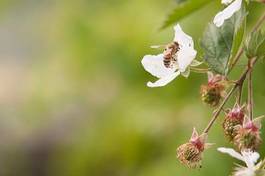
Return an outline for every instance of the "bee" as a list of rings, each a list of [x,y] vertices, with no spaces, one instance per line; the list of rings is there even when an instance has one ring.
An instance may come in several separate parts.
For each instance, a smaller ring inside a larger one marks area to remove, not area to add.
[[[166,46],[163,53],[164,57],[163,55],[163,62],[165,67],[167,68],[171,68],[173,65],[177,60],[177,55],[176,55],[180,48],[179,43],[177,42],[173,42],[167,45]]]

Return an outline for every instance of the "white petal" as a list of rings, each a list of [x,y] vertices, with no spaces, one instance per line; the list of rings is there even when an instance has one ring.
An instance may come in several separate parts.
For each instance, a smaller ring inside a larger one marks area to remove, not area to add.
[[[255,164],[259,158],[260,157],[259,153],[250,151],[244,151],[240,152],[242,153],[244,160],[248,168],[254,168]]]
[[[166,85],[173,80],[178,76],[180,75],[180,74],[179,70],[178,72],[176,72],[172,74],[168,75],[165,77],[160,78],[160,79],[153,83],[152,82],[148,82],[147,85],[149,87],[161,87]]]
[[[221,3],[226,5],[230,4],[233,0],[222,0]]]
[[[145,70],[154,76],[158,77],[159,78],[165,77],[172,74],[176,71],[177,67],[178,66],[176,66],[172,68],[167,68],[164,66],[163,59],[163,54],[158,54],[160,55],[148,55],[144,56],[144,57],[141,62]]]
[[[233,176],[255,176],[255,170],[253,169],[248,168],[244,167],[239,167],[235,168],[235,173],[234,171]]]
[[[236,0],[232,3],[222,11],[217,14],[214,18],[214,24],[218,27],[222,26],[222,25],[226,19],[228,19],[236,12],[241,8],[242,0]]]
[[[183,73],[186,69],[196,57],[197,52],[198,51],[194,50],[194,43],[192,37],[183,32],[179,24],[178,24],[174,27],[175,33],[174,41],[179,43],[180,47],[180,49],[177,54],[178,64],[179,70]]]
[[[234,150],[235,149],[229,148],[227,148],[221,147],[217,149],[218,151],[224,153],[228,154],[233,157],[239,160],[244,161],[245,161],[242,155]]]
[[[182,72],[184,72],[187,68],[192,62],[195,58],[196,57],[197,51],[190,47],[188,48],[189,47],[184,47],[180,49],[177,55],[178,63],[179,70]]]
[[[180,47],[189,47],[193,48],[194,46],[193,40],[192,37],[191,37],[182,31],[182,29],[178,23],[175,27],[174,25],[174,28],[175,32],[174,41],[179,43]]]

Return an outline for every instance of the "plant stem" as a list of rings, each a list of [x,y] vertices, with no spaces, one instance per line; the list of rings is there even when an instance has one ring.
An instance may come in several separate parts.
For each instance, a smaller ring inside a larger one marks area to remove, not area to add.
[[[191,71],[198,73],[206,73],[210,70],[207,68],[203,69],[205,68],[191,68]]]
[[[251,59],[249,59],[248,65],[249,69],[248,78],[248,103],[249,117],[252,121],[253,118],[253,92],[252,77],[252,67],[253,67]]]
[[[262,24],[265,20],[265,13],[263,13],[263,14],[257,22],[252,30],[252,32],[254,32],[258,30],[261,26]]]
[[[240,84],[238,87],[238,91],[237,104],[240,105],[241,105],[241,103],[243,88],[243,82],[241,86]]]
[[[242,46],[237,53],[234,59],[231,60],[233,61],[229,70],[228,73],[229,74],[235,66],[241,57],[243,53],[244,49]],[[263,13],[263,14],[259,19],[251,31],[251,33],[257,31],[261,26],[265,20],[265,13]]]
[[[226,96],[219,107],[217,109],[214,114],[212,118],[205,129],[204,129],[203,133],[208,133],[214,123],[218,117],[224,106],[229,99],[233,93],[238,87],[242,86],[250,70],[252,69],[248,66],[247,66],[243,73],[242,73],[240,77],[236,83]],[[258,58],[250,59],[252,67],[255,63],[256,63],[257,59]]]

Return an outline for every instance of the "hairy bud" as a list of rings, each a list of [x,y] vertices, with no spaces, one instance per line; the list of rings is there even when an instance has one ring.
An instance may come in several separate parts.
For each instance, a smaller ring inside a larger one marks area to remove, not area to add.
[[[196,168],[201,167],[202,154],[204,150],[206,145],[205,143],[207,136],[205,133],[199,136],[195,128],[194,129],[191,138],[188,143],[183,144],[177,148],[176,153],[177,151],[177,157],[180,162],[190,168]]]
[[[244,120],[243,125],[238,127],[237,131],[237,135],[235,136],[234,141],[235,145],[237,146],[239,150],[247,150],[245,149],[253,150],[253,151],[257,150],[262,141],[260,135],[260,129],[261,127],[260,118],[257,118],[251,121],[248,117],[245,116]]]
[[[201,88],[201,95],[202,101],[209,105],[213,107],[217,106],[224,95],[225,84],[225,80],[223,76],[216,74],[218,75],[213,75],[213,73],[209,72],[208,73],[208,84],[206,85],[202,85]]]
[[[243,124],[243,120],[245,115],[245,106],[244,104],[241,108],[239,105],[236,105],[233,109],[229,110],[229,111],[224,120],[222,125],[225,135],[229,140],[230,141],[232,141],[237,134],[237,132],[236,127]]]

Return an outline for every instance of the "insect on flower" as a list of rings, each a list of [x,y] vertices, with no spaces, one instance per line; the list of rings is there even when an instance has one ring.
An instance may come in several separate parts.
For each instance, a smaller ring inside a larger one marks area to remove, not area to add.
[[[177,59],[177,52],[178,52],[180,48],[179,49],[179,44],[177,42],[173,42],[169,44],[165,47],[164,53],[163,51],[164,58],[163,63],[164,61],[164,66],[168,68],[170,67],[174,67],[172,66],[176,63]]]
[[[169,43],[168,45],[152,46],[152,48],[158,48],[162,46],[165,47],[164,52],[158,55],[145,55],[141,62],[145,70],[151,74],[159,79],[155,83],[149,82],[147,84],[148,87],[160,87],[166,85],[177,77],[181,74],[185,77],[188,77],[190,72],[190,66],[193,67],[197,66],[201,64],[201,62],[195,60],[197,52],[194,48],[194,44],[192,38],[188,35],[182,31],[180,25],[174,26],[175,34],[173,42]]]

